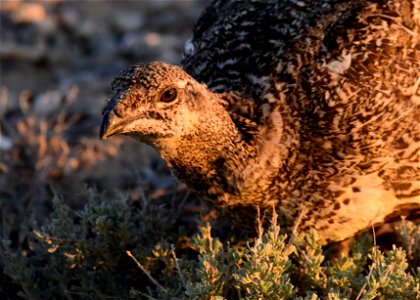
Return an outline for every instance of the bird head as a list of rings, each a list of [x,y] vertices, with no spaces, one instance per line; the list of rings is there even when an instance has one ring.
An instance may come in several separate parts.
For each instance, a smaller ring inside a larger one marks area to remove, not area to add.
[[[136,65],[117,75],[112,84],[112,94],[103,112],[103,117],[99,135],[102,140],[117,134],[128,135],[153,146],[160,140],[167,138],[176,138],[182,136],[194,135],[206,116],[206,110],[209,109],[208,105],[214,105],[213,101],[209,101],[207,96],[212,93],[208,91],[206,86],[197,82],[180,67],[161,62],[153,62],[148,64]]]

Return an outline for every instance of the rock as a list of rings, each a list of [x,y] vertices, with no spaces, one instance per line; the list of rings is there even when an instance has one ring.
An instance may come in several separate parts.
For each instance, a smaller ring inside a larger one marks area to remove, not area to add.
[[[10,138],[6,137],[2,132],[0,135],[0,150],[3,151],[10,151],[12,149],[13,145],[13,144]]]
[[[46,17],[46,12],[44,6],[38,3],[24,3],[16,9],[16,10],[13,14],[13,18],[16,23],[35,23],[44,21]]]

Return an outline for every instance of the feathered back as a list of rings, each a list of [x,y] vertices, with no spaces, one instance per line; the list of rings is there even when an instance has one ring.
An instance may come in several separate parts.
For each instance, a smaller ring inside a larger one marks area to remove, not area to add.
[[[191,39],[185,45],[184,57],[182,63],[185,70],[199,81],[207,83],[211,89],[219,91],[234,91],[247,96],[260,96],[266,86],[280,81],[293,83],[294,79],[288,77],[296,77],[302,67],[327,50],[321,47],[327,34],[339,24],[353,21],[354,9],[360,6],[361,1],[351,1],[344,3],[340,0],[306,1],[296,1],[292,0],[280,1],[255,1],[215,0],[205,11],[197,23]],[[332,48],[337,45],[328,45]]]
[[[297,113],[311,111],[325,100],[324,93],[329,92],[328,96],[338,92],[337,86],[342,85],[341,79],[371,90],[376,83],[368,81],[376,75],[382,76],[384,72],[383,60],[392,61],[395,69],[397,64],[404,68],[409,68],[405,77],[414,79],[419,66],[419,25],[418,10],[420,5],[414,1],[384,1],[298,0],[269,0],[261,1],[215,0],[209,6],[198,21],[191,38],[186,44],[182,63],[185,70],[197,80],[206,83],[210,89],[220,92],[231,91],[251,100],[257,112],[254,121],[259,122],[266,112],[270,113],[275,105],[288,105]],[[392,82],[398,74],[390,73],[391,77],[375,78],[375,82]],[[397,58],[397,49],[406,49],[407,56]]]

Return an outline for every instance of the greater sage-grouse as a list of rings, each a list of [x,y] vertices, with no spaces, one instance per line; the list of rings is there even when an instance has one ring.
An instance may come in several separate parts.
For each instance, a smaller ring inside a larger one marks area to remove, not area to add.
[[[211,3],[197,23],[191,39],[186,43],[182,68],[162,62],[136,65],[118,75],[112,85],[113,94],[104,111],[100,134],[101,140],[116,134],[128,135],[157,149],[179,179],[183,181],[198,195],[223,211],[240,225],[254,227],[257,212],[271,211],[274,206],[286,228],[318,229],[321,244],[342,240],[405,211],[417,212],[420,208],[420,132],[419,127],[420,85],[420,1],[398,0],[389,1],[297,0],[243,1],[219,0]]]

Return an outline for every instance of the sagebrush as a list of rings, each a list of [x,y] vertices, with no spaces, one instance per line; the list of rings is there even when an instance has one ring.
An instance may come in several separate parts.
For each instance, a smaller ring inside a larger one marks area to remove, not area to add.
[[[205,224],[192,236],[187,236],[182,227],[176,228],[171,220],[171,212],[153,204],[145,198],[141,202],[133,203],[124,198],[111,200],[96,191],[87,189],[84,194],[88,204],[81,210],[71,210],[57,195],[54,200],[54,212],[50,221],[47,225],[34,229],[27,249],[13,250],[6,239],[2,244],[2,266],[6,275],[12,279],[21,297],[28,299],[242,299],[419,299],[420,281],[418,262],[420,227],[410,222],[403,222],[399,229],[401,233],[403,247],[396,247],[384,252],[375,247],[371,232],[357,238],[348,255],[338,259],[325,259],[324,251],[316,241],[316,232],[296,233],[291,237],[284,234],[275,222],[265,231],[260,227],[258,237],[244,241],[221,240],[213,234],[210,225]]]

